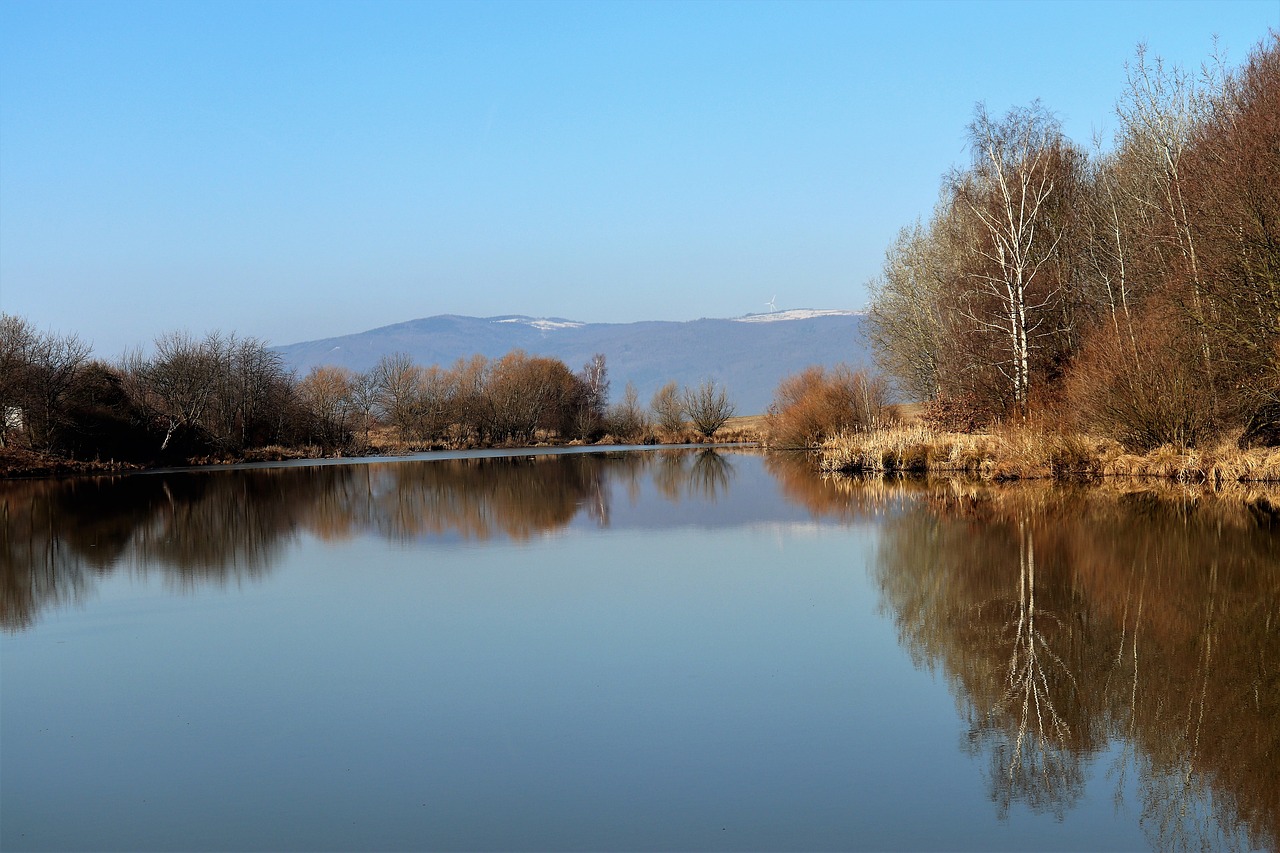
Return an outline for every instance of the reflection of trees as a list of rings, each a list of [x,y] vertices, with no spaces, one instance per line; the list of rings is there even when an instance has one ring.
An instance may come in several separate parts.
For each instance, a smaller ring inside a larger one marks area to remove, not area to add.
[[[94,586],[95,578],[124,563],[142,572],[159,571],[177,589],[249,579],[266,571],[302,532],[332,541],[370,533],[396,540],[450,534],[481,540],[499,536],[522,540],[565,527],[579,514],[609,525],[609,483],[616,480],[634,496],[646,471],[677,501],[684,494],[714,499],[728,488],[734,469],[719,454],[662,451],[660,461],[651,453],[542,455],[169,474],[74,480],[13,482],[0,486],[0,624],[10,631],[30,626],[41,609],[80,600]]]
[[[659,451],[654,464],[653,481],[659,493],[671,502],[680,502],[688,475],[686,464],[688,457],[687,453]]]
[[[583,454],[579,455],[444,460],[430,463],[378,466],[373,475],[386,477],[385,488],[371,491],[373,505],[367,513],[380,533],[395,540],[451,532],[483,541],[499,534],[520,540],[566,526],[581,511],[607,524],[608,512],[605,482],[606,468],[625,462]]]
[[[727,457],[713,449],[705,449],[698,452],[693,460],[688,481],[688,490],[690,495],[699,497],[713,503],[728,492],[729,486],[735,474],[735,470]]]
[[[261,574],[301,526],[305,484],[277,469],[215,475],[183,474],[10,483],[0,490],[0,590],[0,624],[11,630],[30,625],[41,608],[80,600],[93,586],[93,580],[127,559],[137,571],[163,570],[166,580],[181,589],[201,584],[233,582]]]
[[[971,741],[992,740],[990,776],[1002,816],[1014,800],[1022,800],[1035,810],[1051,810],[1060,816],[1083,792],[1083,779],[1078,752],[1070,749],[1071,727],[1059,712],[1055,698],[1075,690],[1074,676],[1050,641],[1061,638],[1063,622],[1052,610],[1037,610],[1034,536],[1024,520],[1017,524],[1018,554],[1016,597],[1011,600],[989,602],[996,618],[986,626],[976,613],[973,622],[985,636],[974,638],[980,643],[985,641],[1007,651],[1008,663],[995,701],[980,719],[971,720]]]
[[[1117,740],[1114,776],[1121,799],[1130,778],[1136,779],[1141,823],[1156,848],[1273,846],[1280,842],[1280,612],[1280,566],[1277,527],[1265,501],[1072,489],[1030,484],[1002,489],[935,483],[924,498],[887,522],[876,570],[887,608],[916,661],[944,672],[970,722],[970,748],[991,760],[992,797],[1003,812],[1014,801],[1060,813],[1080,795],[1083,763]]]
[[[697,451],[659,451],[653,455],[652,477],[658,492],[673,503],[686,498],[698,498],[714,503],[727,493],[736,471],[726,455],[714,449],[707,448]]]
[[[0,623],[8,630],[24,629],[34,622],[35,614],[41,607],[65,604],[79,599],[92,583],[93,566],[58,541],[55,534],[59,527],[58,514],[49,510],[46,483],[23,483],[0,492],[0,582]]]

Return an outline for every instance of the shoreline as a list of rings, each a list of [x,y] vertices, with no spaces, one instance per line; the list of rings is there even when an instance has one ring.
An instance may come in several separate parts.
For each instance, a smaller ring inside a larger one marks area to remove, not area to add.
[[[412,444],[370,447],[367,452],[320,452],[318,448],[267,447],[242,454],[213,458],[206,457],[149,464],[112,461],[70,459],[16,448],[0,448],[0,483],[26,480],[245,469],[259,467],[352,464],[403,461],[419,458],[458,458],[536,455],[542,453],[575,453],[675,449],[760,447],[758,439],[739,436],[699,440],[674,435],[671,440],[642,443],[621,443],[615,440],[586,443],[579,441],[524,444],[504,444],[455,448]]]
[[[1225,443],[1208,448],[1178,448],[1166,445],[1144,453],[1130,453],[1115,441],[1085,435],[1048,433],[1021,428],[983,434],[938,432],[919,426],[907,426],[876,431],[837,436],[812,449],[822,473],[841,475],[904,473],[962,475],[984,481],[1049,480],[1064,482],[1088,482],[1102,480],[1162,480],[1188,484],[1280,484],[1280,447],[1244,449]]]
[[[581,452],[659,448],[732,447],[756,446],[768,453],[800,453],[809,457],[823,474],[839,476],[897,475],[961,477],[984,482],[1035,480],[1071,483],[1110,481],[1156,481],[1213,487],[1234,484],[1280,485],[1280,448],[1239,449],[1228,443],[1209,448],[1186,449],[1164,446],[1144,454],[1127,452],[1117,442],[1083,435],[1048,433],[1021,428],[989,433],[940,432],[915,424],[867,432],[839,435],[809,449],[772,447],[755,429],[728,429],[711,439],[688,434],[651,437],[645,442],[625,443],[608,436],[596,443],[548,441],[468,447],[457,447],[391,440],[382,435],[362,452],[324,451],[317,447],[265,447],[240,454],[153,463],[70,459],[12,447],[0,448],[0,481],[228,469],[281,464],[334,464],[400,460],[427,454],[469,455],[473,453],[527,455],[544,451]]]
[[[508,451],[516,452],[563,448],[605,449],[622,446],[631,447],[721,446],[751,444],[763,446],[761,416],[734,416],[711,437],[705,437],[688,428],[678,433],[653,428],[632,443],[608,434],[591,443],[578,439],[566,440],[545,436],[531,443],[504,443],[457,446],[439,442],[407,441],[392,437],[392,430],[385,427],[376,428],[363,448],[326,450],[317,445],[287,446],[271,445],[242,452],[145,462],[75,459],[14,447],[0,447],[0,481],[54,477],[101,476],[180,470],[217,470],[237,466],[292,462],[322,462],[394,459],[433,452]]]

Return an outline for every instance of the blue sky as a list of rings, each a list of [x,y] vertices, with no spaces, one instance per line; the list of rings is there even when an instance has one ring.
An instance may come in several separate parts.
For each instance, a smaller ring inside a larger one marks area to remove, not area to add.
[[[964,129],[978,100],[997,112],[1040,98],[1079,143],[1114,132],[1113,108],[1136,45],[1191,68],[1210,58],[1214,33],[1233,67],[1280,21],[1280,1],[1153,3],[834,3],[22,2],[0,0],[0,308],[51,330],[81,333],[105,358],[171,329],[235,331],[283,343],[347,333],[432,314],[526,314],[605,322],[735,316],[761,310],[776,293],[778,308],[860,308],[893,234],[933,207],[942,173],[965,160]]]

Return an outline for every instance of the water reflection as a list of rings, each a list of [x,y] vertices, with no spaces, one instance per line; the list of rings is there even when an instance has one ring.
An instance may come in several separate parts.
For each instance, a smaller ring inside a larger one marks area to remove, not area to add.
[[[989,794],[1002,817],[1014,802],[1061,816],[1082,794],[1086,765],[1106,751],[1117,804],[1134,808],[1153,847],[1160,849],[1275,847],[1280,838],[1280,543],[1271,503],[1259,496],[1237,495],[1225,498],[1028,485],[1000,489],[941,483],[926,489],[920,501],[886,523],[876,569],[885,607],[917,663],[944,674],[969,725],[967,748],[986,759]],[[1125,803],[1126,791],[1136,790],[1137,802]]]
[[[470,458],[360,465],[283,468],[88,479],[11,482],[0,486],[0,624],[10,632],[31,626],[43,609],[81,600],[97,578],[126,563],[140,572],[160,571],[175,589],[242,581],[265,573],[303,532],[331,542],[371,534],[401,542],[442,535],[480,541],[498,537],[525,540],[564,528],[580,515],[606,527],[611,521],[610,483],[621,483],[633,501],[647,477],[669,501],[715,501],[726,493],[735,475],[732,461],[721,452],[708,450]]]
[[[706,449],[693,453],[666,453],[658,457],[652,477],[659,492],[670,501],[675,502],[694,497],[715,502],[727,493],[734,476],[734,468],[725,455],[713,449]]]
[[[768,454],[764,460],[765,468],[775,480],[788,501],[805,509],[812,517],[851,523],[885,516],[908,500],[926,493],[925,481],[912,478],[872,476],[862,477],[824,477],[816,471],[812,458],[804,452]]]
[[[405,543],[436,537],[525,540],[564,529],[576,520],[604,527],[624,523],[624,506],[650,490],[679,517],[712,503],[723,525],[726,504],[750,491],[772,522],[790,511],[765,493],[773,483],[796,516],[878,526],[875,580],[882,608],[914,662],[945,677],[966,725],[962,748],[982,762],[987,793],[998,817],[1022,808],[1060,818],[1079,805],[1090,778],[1108,779],[1119,807],[1134,812],[1155,849],[1276,847],[1280,838],[1280,534],[1273,492],[1213,497],[1170,490],[1072,489],[1039,484],[998,487],[951,481],[822,479],[802,456],[765,456],[764,474],[719,452],[660,452],[493,458],[12,483],[0,487],[0,622],[10,633],[26,629],[48,609],[83,600],[101,577],[124,566],[140,574],[157,573],[176,590],[233,583],[263,575],[304,535],[334,542],[369,536]]]

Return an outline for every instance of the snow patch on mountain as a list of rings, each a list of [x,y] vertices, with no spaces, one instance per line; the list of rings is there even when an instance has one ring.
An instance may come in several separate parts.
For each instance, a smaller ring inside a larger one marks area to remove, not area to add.
[[[543,331],[583,327],[584,323],[556,318],[511,317],[495,320],[499,323],[516,323],[530,326]]]
[[[759,314],[749,314],[742,317],[732,318],[734,322],[742,322],[753,323],[811,319],[816,317],[839,316],[856,316],[863,312],[833,309],[792,309]]]

